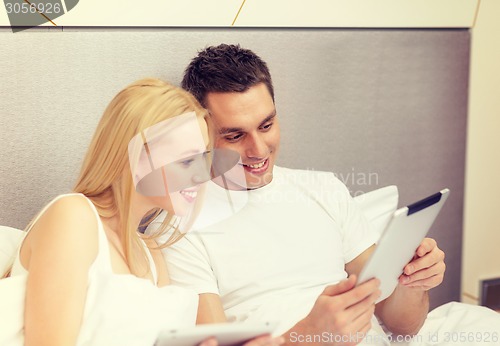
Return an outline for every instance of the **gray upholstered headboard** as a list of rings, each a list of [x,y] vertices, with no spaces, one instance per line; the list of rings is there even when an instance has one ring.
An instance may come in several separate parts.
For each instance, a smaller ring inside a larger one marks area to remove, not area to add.
[[[448,268],[444,284],[432,294],[432,306],[460,297],[460,279],[467,98],[470,33],[466,30],[356,30],[312,29],[305,30],[225,29],[55,29],[47,28],[15,34],[3,27],[0,31],[1,63],[0,68],[0,131],[1,135],[0,172],[0,224],[23,228],[36,211],[56,195],[70,190],[91,136],[105,106],[120,89],[132,81],[147,76],[156,76],[178,84],[183,70],[196,51],[210,44],[238,43],[255,51],[268,62],[275,83],[277,108],[282,128],[280,164],[291,167],[334,171],[357,194],[390,184],[398,184],[401,204],[409,203],[447,186],[453,191],[431,234],[446,252]]]

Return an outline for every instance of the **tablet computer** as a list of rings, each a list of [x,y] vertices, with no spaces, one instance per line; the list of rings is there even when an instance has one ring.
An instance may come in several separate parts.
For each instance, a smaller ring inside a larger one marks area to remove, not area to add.
[[[276,329],[277,323],[268,322],[256,323],[224,323],[200,325],[187,328],[167,330],[163,331],[159,336],[155,345],[158,346],[195,346],[207,338],[212,336],[216,338],[219,346],[226,346],[237,345],[261,335],[270,334]]]
[[[377,302],[382,301],[392,294],[398,283],[398,278],[403,272],[404,267],[412,260],[416,250],[426,235],[449,195],[449,189],[444,189],[439,192],[410,205],[396,210],[392,216],[377,245],[375,250],[366,263],[359,275],[357,283],[358,285],[372,278],[378,278],[380,281],[380,289],[382,293]]]

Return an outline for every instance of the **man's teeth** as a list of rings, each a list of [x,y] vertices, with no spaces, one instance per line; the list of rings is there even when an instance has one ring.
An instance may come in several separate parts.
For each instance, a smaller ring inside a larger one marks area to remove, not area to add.
[[[247,166],[251,167],[249,168],[257,169],[263,167],[266,161],[264,161],[258,164],[252,165],[248,164]]]

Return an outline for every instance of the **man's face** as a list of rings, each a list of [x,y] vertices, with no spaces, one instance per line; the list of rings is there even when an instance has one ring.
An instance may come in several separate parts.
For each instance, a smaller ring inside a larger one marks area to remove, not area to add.
[[[265,84],[260,83],[243,92],[209,93],[206,98],[207,107],[210,113],[215,132],[215,147],[230,149],[240,154],[247,184],[247,188],[252,189],[261,187],[269,183],[272,179],[273,168],[279,146],[280,132],[275,106],[271,96]]]

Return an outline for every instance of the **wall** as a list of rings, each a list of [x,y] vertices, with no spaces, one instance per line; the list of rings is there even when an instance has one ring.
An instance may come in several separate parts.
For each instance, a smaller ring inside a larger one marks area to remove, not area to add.
[[[256,51],[269,63],[275,85],[277,109],[282,128],[282,143],[279,163],[290,167],[334,171],[356,194],[389,184],[399,185],[401,204],[411,203],[446,186],[453,191],[431,233],[448,255],[448,272],[443,285],[432,291],[432,306],[460,298],[461,251],[468,79],[470,34],[468,30],[294,29],[105,29],[65,28],[61,30],[48,28],[13,34],[7,29],[1,31],[0,104],[0,224],[22,228],[39,208],[56,195],[70,190],[92,132],[105,106],[120,89],[133,80],[147,76],[158,76],[178,84],[183,68],[201,47],[222,42],[239,43]]]
[[[500,96],[500,23],[498,19],[500,15],[500,2],[496,0],[482,0],[480,6],[476,24],[472,31],[471,67],[467,153],[463,255],[462,300],[469,303],[476,303],[479,296],[479,280],[500,277],[500,219],[498,215],[498,208],[500,204]]]

